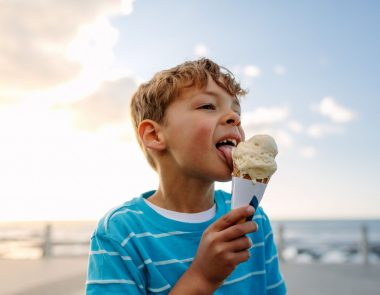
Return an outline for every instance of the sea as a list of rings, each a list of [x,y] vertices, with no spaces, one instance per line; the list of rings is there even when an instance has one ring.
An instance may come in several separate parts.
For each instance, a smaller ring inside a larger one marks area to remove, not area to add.
[[[358,264],[365,263],[376,264],[380,263],[380,220],[273,220],[272,225],[273,231],[277,246],[281,253],[280,257],[286,262],[299,263],[331,263],[340,264],[349,263]],[[88,256],[89,240],[96,225],[96,221],[66,221],[36,222],[0,222],[0,259],[39,259],[43,257],[46,236],[49,236],[52,244],[51,251],[51,257],[81,257]]]

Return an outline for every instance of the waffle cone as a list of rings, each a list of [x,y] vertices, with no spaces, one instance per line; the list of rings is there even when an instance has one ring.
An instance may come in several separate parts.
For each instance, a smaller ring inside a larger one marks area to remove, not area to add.
[[[249,180],[253,180],[251,178],[248,174],[241,173],[239,169],[238,168],[234,166],[234,168],[232,174],[233,177],[237,177]],[[259,179],[255,179],[256,181],[261,183],[268,184],[268,183],[270,179],[269,177],[267,178]]]

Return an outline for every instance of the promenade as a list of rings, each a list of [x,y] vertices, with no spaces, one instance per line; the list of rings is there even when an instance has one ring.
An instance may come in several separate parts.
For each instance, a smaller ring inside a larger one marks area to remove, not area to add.
[[[85,258],[50,258],[52,259],[29,260],[0,260],[0,294],[5,295],[77,295],[84,294],[84,287],[87,259]],[[352,294],[369,295],[375,295],[380,294],[380,264],[374,265],[363,265],[343,264],[339,265],[331,264],[297,264],[283,263],[282,270],[288,286],[288,294],[293,295],[331,295],[337,295],[341,294],[348,295]]]

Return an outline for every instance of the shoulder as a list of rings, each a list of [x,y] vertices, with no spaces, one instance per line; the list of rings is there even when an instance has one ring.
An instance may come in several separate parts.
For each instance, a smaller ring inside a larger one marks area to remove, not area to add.
[[[126,233],[133,231],[133,229],[141,225],[141,220],[145,212],[141,204],[143,201],[142,196],[133,198],[133,199],[113,208],[106,213],[99,221],[97,225],[95,230],[94,235],[108,237],[117,240],[124,238]]]

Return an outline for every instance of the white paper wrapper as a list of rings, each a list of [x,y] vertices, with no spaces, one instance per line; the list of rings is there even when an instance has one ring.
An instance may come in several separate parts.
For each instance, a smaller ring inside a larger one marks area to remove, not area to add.
[[[238,177],[232,177],[232,194],[231,209],[238,208],[249,204],[253,206],[257,211],[259,204],[263,197],[267,184],[262,183],[257,181],[254,185],[251,180]]]

